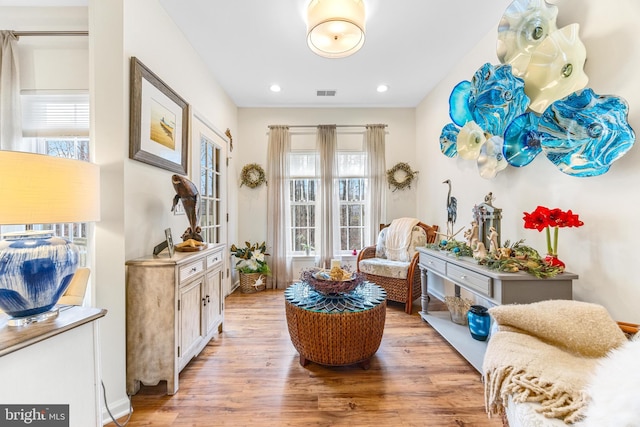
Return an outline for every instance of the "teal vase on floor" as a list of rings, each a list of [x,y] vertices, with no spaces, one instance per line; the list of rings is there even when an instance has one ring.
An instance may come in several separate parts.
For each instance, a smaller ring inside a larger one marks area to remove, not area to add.
[[[469,331],[473,338],[480,341],[486,341],[489,335],[491,320],[490,316],[486,307],[479,305],[472,305],[467,313]]]

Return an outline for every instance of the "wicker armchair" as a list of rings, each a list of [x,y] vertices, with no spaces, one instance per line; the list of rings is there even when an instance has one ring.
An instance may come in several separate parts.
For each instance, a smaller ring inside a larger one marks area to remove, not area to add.
[[[391,224],[381,224],[377,245],[363,248],[360,252],[357,259],[357,270],[363,273],[368,280],[377,284],[386,290],[388,300],[404,303],[406,313],[411,314],[413,301],[421,295],[420,270],[418,266],[419,253],[415,250],[417,246],[435,242],[438,229],[438,225],[430,226],[420,222],[412,230],[412,244],[409,248],[408,255],[412,258],[408,261],[400,261],[387,259],[384,253],[384,244],[386,236],[386,228]]]

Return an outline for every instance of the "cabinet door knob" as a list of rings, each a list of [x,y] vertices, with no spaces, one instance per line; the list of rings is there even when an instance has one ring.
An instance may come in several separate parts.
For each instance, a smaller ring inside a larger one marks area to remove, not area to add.
[[[461,281],[462,280],[466,280],[467,276],[465,275],[461,275],[463,276],[460,276]]]
[[[192,266],[191,272],[196,272],[197,270],[198,269],[194,266],[193,268]]]

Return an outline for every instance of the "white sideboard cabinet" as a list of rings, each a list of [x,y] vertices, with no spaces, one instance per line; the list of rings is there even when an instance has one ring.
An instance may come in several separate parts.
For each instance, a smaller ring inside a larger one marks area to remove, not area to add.
[[[147,256],[126,262],[126,296],[127,300],[126,315],[127,339],[127,393],[136,394],[141,384],[154,385],[163,380],[167,382],[167,394],[175,394],[179,386],[179,373],[193,357],[197,355],[216,334],[222,332],[224,313],[223,279],[224,263],[224,245],[210,245],[206,249],[195,252],[175,252],[172,258],[165,251],[157,256]]]

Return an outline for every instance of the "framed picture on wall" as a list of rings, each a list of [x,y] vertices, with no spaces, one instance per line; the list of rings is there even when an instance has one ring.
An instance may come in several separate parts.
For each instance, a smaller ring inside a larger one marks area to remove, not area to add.
[[[188,165],[189,131],[189,110],[187,102],[168,86],[156,75],[136,58],[132,56],[130,64],[130,143],[129,158],[183,175],[187,175]]]

